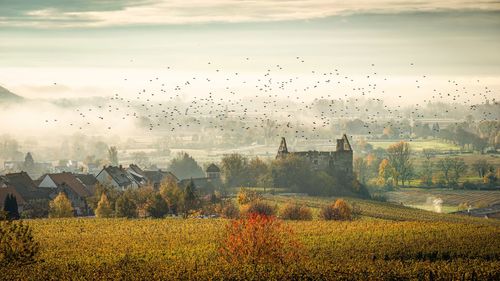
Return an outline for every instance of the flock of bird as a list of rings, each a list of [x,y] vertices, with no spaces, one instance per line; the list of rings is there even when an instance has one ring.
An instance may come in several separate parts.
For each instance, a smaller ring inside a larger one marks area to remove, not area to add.
[[[320,131],[328,129],[338,120],[358,118],[362,120],[367,128],[383,120],[389,125],[398,128],[404,118],[429,119],[447,116],[434,113],[431,117],[425,108],[429,103],[446,102],[452,104],[454,109],[466,107],[470,113],[479,110],[478,105],[490,102],[496,103],[493,91],[487,87],[471,90],[464,84],[454,80],[447,80],[446,89],[431,89],[428,75],[416,75],[413,83],[403,85],[412,89],[410,94],[427,97],[409,106],[407,101],[419,99],[407,93],[395,93],[389,91],[390,76],[378,73],[376,64],[369,64],[363,69],[364,75],[349,75],[334,67],[328,71],[310,68],[305,65],[305,59],[301,57],[294,57],[293,62],[295,69],[304,69],[299,72],[287,71],[285,65],[277,64],[262,69],[257,75],[246,72],[242,69],[238,71],[227,70],[213,62],[207,62],[206,71],[181,81],[172,66],[165,67],[169,75],[152,77],[146,81],[144,87],[131,94],[114,93],[105,104],[77,108],[75,112],[79,121],[71,121],[67,126],[81,130],[96,125],[111,131],[118,122],[130,120],[151,131],[176,132],[187,130],[211,129],[222,132],[232,132],[240,130],[259,130],[279,136],[278,128],[299,138],[307,138],[310,134],[318,136]],[[485,111],[480,113],[482,119],[498,119],[492,112]],[[65,121],[55,118],[44,120],[47,125]],[[127,77],[123,79],[125,89],[132,77]],[[391,98],[392,107],[384,103]],[[408,63],[409,68],[415,67],[413,63]],[[247,62],[252,60],[248,57],[243,60]]]

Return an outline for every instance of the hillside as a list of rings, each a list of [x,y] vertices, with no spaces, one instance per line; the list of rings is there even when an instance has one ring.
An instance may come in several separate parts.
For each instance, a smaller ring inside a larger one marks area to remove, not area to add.
[[[0,102],[18,102],[23,100],[23,98],[13,93],[7,89],[1,86],[0,87]]]

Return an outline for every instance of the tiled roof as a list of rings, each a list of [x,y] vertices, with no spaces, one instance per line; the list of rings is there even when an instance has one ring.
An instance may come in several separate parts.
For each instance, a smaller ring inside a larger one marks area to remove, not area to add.
[[[86,187],[74,174],[68,172],[64,172],[62,173],[52,174],[48,174],[48,175],[54,182],[57,186],[66,186],[70,188],[81,197],[86,197],[91,195],[91,193]]]

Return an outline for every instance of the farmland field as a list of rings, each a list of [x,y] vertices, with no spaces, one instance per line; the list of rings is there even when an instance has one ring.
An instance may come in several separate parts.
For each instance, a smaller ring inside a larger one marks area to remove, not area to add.
[[[500,276],[500,223],[497,221],[434,213],[391,204],[348,198],[349,203],[356,205],[360,212],[360,217],[350,222],[321,221],[285,222],[302,246],[304,260],[285,267],[279,266],[248,267],[244,265],[237,268],[221,263],[218,258],[218,251],[228,219],[180,219],[176,218],[131,220],[123,219],[43,219],[26,221],[33,229],[35,239],[40,243],[41,251],[38,263],[17,268],[0,268],[0,278],[4,280],[71,280],[114,279],[145,280],[178,279],[332,279],[397,280],[405,279],[440,280],[460,279],[469,280],[476,278],[487,280],[497,280]],[[332,199],[324,198],[298,197],[297,201],[316,209]],[[265,199],[280,205],[291,199],[287,197],[278,196]]]
[[[429,210],[435,210],[432,201],[435,199],[441,199],[444,212],[449,212],[456,211],[459,204],[467,203],[473,207],[483,207],[500,203],[500,191],[461,190],[443,189],[432,189],[410,188],[404,188],[394,191],[386,192],[385,194],[390,202],[401,203],[407,206],[412,206]]]

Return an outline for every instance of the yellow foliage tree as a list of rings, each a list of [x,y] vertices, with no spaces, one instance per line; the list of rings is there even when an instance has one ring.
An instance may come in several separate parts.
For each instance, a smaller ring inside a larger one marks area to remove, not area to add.
[[[50,218],[54,218],[73,217],[74,215],[74,211],[71,202],[68,198],[64,192],[60,192],[53,200],[49,202],[49,216]]]
[[[113,209],[112,211],[111,205],[105,193],[103,192],[101,196],[100,200],[96,209],[95,212],[96,217],[101,218],[107,218],[112,217]]]

